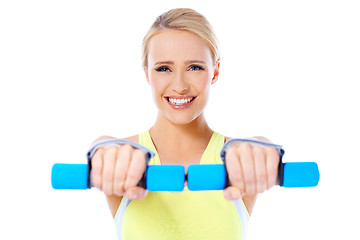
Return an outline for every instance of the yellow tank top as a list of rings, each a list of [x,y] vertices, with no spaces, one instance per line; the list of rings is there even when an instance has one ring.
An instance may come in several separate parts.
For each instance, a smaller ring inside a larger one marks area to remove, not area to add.
[[[148,239],[155,240],[193,240],[206,239],[239,240],[244,239],[249,217],[244,204],[241,199],[236,201],[228,201],[224,199],[223,191],[189,191],[186,186],[183,192],[148,192],[147,196],[142,200],[138,201],[131,201],[124,196],[115,217],[115,222],[119,240],[143,240]],[[200,164],[222,164],[220,157],[220,152],[224,142],[224,136],[214,132],[201,159]],[[139,143],[157,153],[148,130],[139,135]],[[161,164],[158,154],[150,161],[150,164]]]

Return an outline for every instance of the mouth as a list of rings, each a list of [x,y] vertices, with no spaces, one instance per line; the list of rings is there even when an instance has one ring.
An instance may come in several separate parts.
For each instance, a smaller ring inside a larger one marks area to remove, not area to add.
[[[189,107],[193,102],[196,98],[197,97],[189,96],[170,96],[168,97],[164,97],[171,107],[172,107],[176,109],[181,109]]]
[[[176,105],[182,105],[187,104],[191,102],[196,98],[194,97],[189,97],[185,98],[181,97],[182,98],[176,97],[165,97],[166,100],[170,103]]]

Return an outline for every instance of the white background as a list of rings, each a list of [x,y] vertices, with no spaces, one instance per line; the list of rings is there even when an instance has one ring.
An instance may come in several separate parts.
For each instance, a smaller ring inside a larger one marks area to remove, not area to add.
[[[252,216],[247,239],[360,239],[358,228],[359,208],[359,128],[360,32],[360,9],[357,1],[322,1],[316,0],[294,1],[176,1],[82,1],[78,0],[46,1],[13,1],[0,2],[0,162],[0,181],[1,185],[0,212],[1,225],[0,239],[116,239],[114,225],[103,194],[95,189],[84,191],[53,191],[50,184],[51,165],[56,162],[85,163],[85,153],[91,142],[98,136],[109,135],[121,138],[136,134],[148,129],[154,122],[157,111],[141,68],[141,40],[155,18],[163,12],[176,7],[190,7],[205,15],[213,25],[221,44],[221,69],[219,81],[212,87],[211,99],[206,110],[206,116],[213,129],[231,137],[266,136],[276,143],[284,145],[286,152],[284,161],[316,161],[320,169],[321,179],[318,187],[309,189],[285,189],[276,187],[261,195]]]

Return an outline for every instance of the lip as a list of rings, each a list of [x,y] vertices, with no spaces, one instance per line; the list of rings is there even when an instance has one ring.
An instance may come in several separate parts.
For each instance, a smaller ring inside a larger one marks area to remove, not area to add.
[[[164,100],[168,103],[170,107],[177,110],[182,109],[186,109],[190,107],[196,99],[198,97],[194,96],[168,96],[164,97]],[[191,102],[185,104],[179,105],[172,104],[170,101],[168,101],[169,98],[178,99],[182,99],[193,98]]]

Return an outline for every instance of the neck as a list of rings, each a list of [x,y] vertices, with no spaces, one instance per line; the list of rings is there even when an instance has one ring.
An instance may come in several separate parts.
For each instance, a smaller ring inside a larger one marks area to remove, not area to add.
[[[156,121],[154,125],[150,130],[150,133],[155,143],[163,144],[170,148],[182,146],[186,147],[186,145],[194,144],[196,142],[208,142],[212,134],[212,131],[208,125],[203,114],[191,122],[186,124],[176,124],[170,121],[159,113]]]

